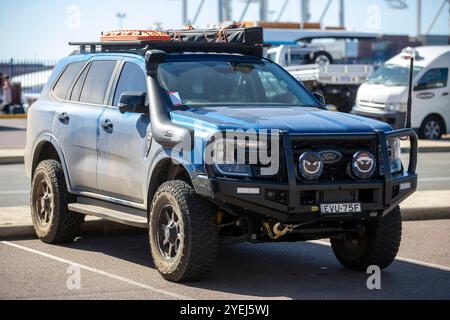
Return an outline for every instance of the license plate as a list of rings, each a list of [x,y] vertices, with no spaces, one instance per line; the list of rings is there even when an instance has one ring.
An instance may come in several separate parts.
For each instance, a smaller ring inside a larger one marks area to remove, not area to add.
[[[351,213],[358,213],[362,211],[361,208],[361,204],[359,203],[336,203],[334,204],[322,204],[320,205],[321,213],[326,214]]]

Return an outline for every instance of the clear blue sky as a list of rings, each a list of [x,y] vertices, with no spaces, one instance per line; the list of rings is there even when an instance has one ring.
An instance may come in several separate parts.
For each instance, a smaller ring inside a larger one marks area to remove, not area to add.
[[[118,29],[119,23],[116,12],[124,12],[128,15],[124,20],[124,27],[129,29],[138,28],[149,28],[159,21],[165,28],[177,28],[181,26],[181,0],[0,0],[0,58],[47,58],[56,59],[68,54],[72,48],[66,45],[68,41],[76,41],[97,40],[101,31]],[[415,14],[416,0],[404,0],[409,6],[404,10],[390,9],[385,0],[345,0],[346,12],[346,26],[348,30],[365,31],[376,31],[388,34],[415,34]],[[207,0],[196,24],[201,27],[217,22],[217,0]],[[426,31],[443,0],[423,0],[422,30]],[[447,4],[430,33],[435,34],[448,35],[450,26],[449,9]],[[291,0],[281,20],[286,21],[298,21],[300,14],[299,1]],[[311,0],[311,21],[317,21],[328,0]],[[324,24],[334,26],[338,24],[337,0],[333,1],[324,20]],[[275,19],[284,0],[269,0],[270,18]],[[233,9],[233,18],[238,19],[245,4],[245,0],[234,0]],[[245,20],[258,20],[257,5],[251,5]],[[189,0],[189,17],[192,19],[201,0]]]

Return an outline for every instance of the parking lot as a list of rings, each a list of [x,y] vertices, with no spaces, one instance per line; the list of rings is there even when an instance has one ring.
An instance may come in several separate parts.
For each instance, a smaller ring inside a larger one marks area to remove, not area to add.
[[[277,299],[450,299],[450,252],[449,243],[450,220],[404,222],[402,245],[397,260],[387,269],[381,273],[381,290],[369,290],[366,285],[368,274],[345,270],[337,261],[326,242],[256,244],[242,244],[221,247],[215,269],[207,279],[199,282],[180,284],[169,283],[162,279],[154,268],[150,258],[146,234],[141,232],[112,236],[102,236],[88,234],[67,245],[47,245],[35,239],[8,240],[0,242],[0,298],[45,299]],[[79,264],[81,289],[68,289],[67,283],[74,271],[68,267]]]

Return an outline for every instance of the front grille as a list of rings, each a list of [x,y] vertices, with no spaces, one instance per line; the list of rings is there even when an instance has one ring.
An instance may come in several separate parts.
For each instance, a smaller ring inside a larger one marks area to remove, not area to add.
[[[358,105],[361,107],[370,108],[382,109],[384,110],[386,106],[386,104],[378,102],[372,102],[365,100],[360,100]]]
[[[304,141],[301,141],[301,137],[297,137],[292,141],[293,148],[294,160],[298,179],[302,180],[300,177],[298,170],[298,160],[301,154],[308,151],[313,151],[318,152],[328,150],[337,151],[343,156],[337,163],[324,163],[323,172],[318,181],[325,182],[348,180],[352,179],[350,167],[353,156],[357,151],[369,151],[377,158],[378,151],[375,147],[375,139],[355,140],[349,140],[345,139],[341,140],[335,140],[333,144],[330,144],[330,141],[323,140],[317,140],[308,142]],[[375,173],[372,179],[376,179],[377,175]]]

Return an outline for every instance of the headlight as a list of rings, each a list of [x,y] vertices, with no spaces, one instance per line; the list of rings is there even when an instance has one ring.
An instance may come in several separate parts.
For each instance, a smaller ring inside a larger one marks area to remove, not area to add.
[[[392,104],[388,104],[388,106],[387,110],[391,112],[406,112],[407,107],[406,104],[407,103],[390,103]]]
[[[267,148],[267,144],[261,141],[231,140],[224,139],[216,142],[215,141],[213,159],[213,165],[217,173],[226,176],[252,176],[252,169],[251,164],[256,163],[257,159],[257,151],[261,148]]]
[[[388,144],[388,148],[390,160],[391,173],[396,173],[401,172],[403,168],[401,158],[401,144],[400,139],[396,138],[398,139],[389,140]]]

